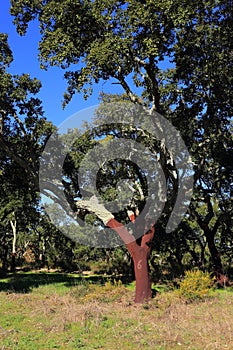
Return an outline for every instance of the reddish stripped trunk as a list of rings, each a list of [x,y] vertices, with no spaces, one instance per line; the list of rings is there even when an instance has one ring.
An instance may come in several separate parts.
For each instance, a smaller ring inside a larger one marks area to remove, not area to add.
[[[154,225],[150,222],[150,228],[141,228],[145,231],[141,233],[141,240],[136,241],[134,236],[119,222],[115,219],[113,215],[105,208],[103,204],[99,203],[97,198],[94,196],[89,200],[85,200],[79,201],[78,207],[83,209],[88,210],[96,214],[103,222],[107,226],[111,228],[115,231],[125,244],[134,262],[135,275],[136,281],[136,294],[135,301],[138,303],[142,303],[147,300],[151,298],[151,286],[149,273],[148,268],[148,260],[150,255],[151,249],[151,243],[153,239],[154,235]],[[128,216],[133,223],[136,219],[135,214],[131,211],[128,211]]]
[[[143,248],[139,247],[139,250],[135,253],[133,257],[135,277],[136,281],[136,285],[135,302],[138,303],[143,303],[143,302],[148,300],[152,297],[151,284],[148,268],[148,260],[146,251]]]
[[[134,267],[136,283],[135,303],[142,303],[149,300],[152,296],[150,276],[149,277],[148,260],[150,255],[151,249],[149,244],[152,240],[154,236],[154,227],[151,228],[147,233],[143,235],[140,244],[135,241],[130,233],[125,229],[123,225],[116,220],[112,218],[106,225],[115,230],[125,243],[127,248],[130,253],[134,263]]]

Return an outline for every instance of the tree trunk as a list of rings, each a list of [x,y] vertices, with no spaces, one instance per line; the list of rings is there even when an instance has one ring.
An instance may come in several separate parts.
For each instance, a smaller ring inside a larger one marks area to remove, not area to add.
[[[17,224],[16,220],[10,220],[10,222],[12,229],[13,234],[12,251],[11,268],[11,272],[14,272],[16,268],[16,247],[17,231],[16,233]]]
[[[40,267],[43,268],[45,267],[46,263],[46,257],[45,259],[46,249],[45,240],[42,236],[42,247],[41,251],[39,255]]]
[[[230,285],[228,277],[226,277],[223,273],[223,269],[222,265],[221,256],[215,244],[215,236],[217,232],[218,226],[220,221],[219,218],[215,224],[213,229],[209,229],[209,223],[212,218],[214,215],[213,208],[210,199],[209,195],[206,199],[207,204],[209,209],[209,212],[204,221],[196,211],[197,210],[193,209],[193,213],[194,219],[198,221],[197,222],[204,233],[211,257],[211,258],[213,265],[213,270],[216,280],[217,284],[223,287]]]
[[[222,265],[221,256],[215,244],[214,240],[214,236],[211,231],[211,230],[207,229],[209,230],[205,230],[205,234],[208,246],[210,252],[211,258],[213,264],[214,274],[216,279],[217,285],[222,287],[229,286],[229,281],[228,277],[224,275]]]
[[[222,265],[220,253],[218,251],[214,241],[214,237],[213,237],[209,234],[206,235],[207,241],[207,242],[211,257],[213,263],[214,271],[217,271],[222,273]]]
[[[142,303],[149,300],[152,296],[151,285],[150,277],[148,267],[148,261],[147,254],[146,250],[140,247],[139,248],[134,254],[133,257],[135,277],[136,283],[135,302],[138,303]]]
[[[16,268],[16,253],[12,253],[11,262],[11,272],[15,272]]]
[[[154,236],[155,231],[153,226],[146,234],[142,236],[140,243],[135,240],[132,240],[133,237],[130,234],[124,227],[121,223],[114,219],[107,222],[108,227],[114,229],[126,244],[126,246],[133,260],[134,264],[134,269],[136,284],[135,303],[142,303],[149,300],[152,296],[151,284],[148,265],[148,261],[150,256],[151,249],[150,244]]]
[[[6,242],[4,242],[3,247],[3,254],[2,265],[2,269],[4,272],[7,271],[7,262],[8,250],[8,246]]]
[[[117,221],[111,213],[100,203],[99,203],[97,198],[94,196],[89,200],[85,200],[79,201],[78,206],[79,210],[81,208],[89,210],[97,215],[103,222],[107,226],[111,228],[115,231],[125,244],[132,258],[134,263],[134,267],[136,282],[136,291],[135,302],[142,303],[150,299],[152,295],[150,277],[149,275],[148,262],[151,250],[151,243],[153,239],[155,230],[154,225],[150,222],[150,227],[144,228],[145,232],[142,232],[141,238],[137,242],[133,235],[124,227],[124,225]],[[128,215],[131,221],[134,222],[136,218],[134,213],[129,211]]]

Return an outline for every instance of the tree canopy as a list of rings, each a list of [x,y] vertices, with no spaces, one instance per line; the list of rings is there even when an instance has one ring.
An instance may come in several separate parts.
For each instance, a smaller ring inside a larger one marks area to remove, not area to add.
[[[47,122],[43,115],[41,102],[36,96],[42,84],[36,79],[32,79],[28,74],[16,75],[10,74],[8,70],[13,58],[12,52],[8,44],[7,35],[0,33],[0,50],[1,54],[0,71],[0,103],[1,107],[0,116],[1,129],[0,134],[0,176],[1,180],[0,191],[0,202],[1,206],[0,213],[2,240],[3,246],[7,246],[7,241],[11,241],[11,227],[14,220],[17,231],[29,232],[29,225],[34,226],[38,220],[39,210],[39,192],[38,181],[39,159],[45,143],[53,129],[51,123]]]

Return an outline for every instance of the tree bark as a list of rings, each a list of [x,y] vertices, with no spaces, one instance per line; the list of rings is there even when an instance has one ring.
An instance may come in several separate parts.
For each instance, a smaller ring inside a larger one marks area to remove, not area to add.
[[[229,278],[223,273],[223,269],[222,265],[221,256],[215,244],[214,240],[214,236],[211,231],[212,230],[207,229],[205,233],[206,238],[211,257],[211,258],[213,265],[214,274],[216,279],[216,282],[219,287],[225,287],[230,285]]]
[[[213,210],[212,205],[210,201],[210,198],[208,196],[207,201],[209,211],[205,219],[205,221],[201,219],[200,215],[198,214],[196,210],[192,208],[192,213],[195,219],[204,233],[211,257],[211,258],[213,265],[213,272],[215,276],[217,284],[220,286],[224,287],[230,285],[230,283],[228,277],[224,275],[222,265],[221,256],[215,244],[215,237],[218,227],[218,226],[222,219],[222,217],[219,217],[216,222],[213,229],[210,229],[208,225],[213,216]]]
[[[153,239],[155,230],[154,225],[150,225],[146,232],[142,232],[141,239],[136,241],[135,237],[124,227],[124,225],[117,221],[114,217],[102,204],[98,202],[97,198],[94,196],[89,200],[82,200],[77,203],[77,207],[85,209],[94,213],[103,221],[105,225],[111,228],[115,231],[125,244],[133,260],[134,264],[134,268],[136,283],[136,289],[135,302],[142,303],[149,300],[152,296],[150,276],[149,275],[148,261],[150,256],[151,248],[151,243]],[[132,211],[127,213],[131,221],[134,222],[136,218]]]
[[[2,269],[5,273],[6,272],[8,267],[7,266],[7,261],[8,251],[8,247],[6,243],[3,245],[3,254],[2,265]]]
[[[154,227],[151,228],[147,233],[143,235],[140,244],[136,240],[132,241],[132,235],[125,229],[123,225],[116,220],[112,218],[107,224],[107,226],[115,230],[126,244],[126,246],[133,260],[134,264],[134,270],[136,283],[135,302],[138,303],[143,303],[147,301],[152,298],[151,282],[149,272],[149,266],[148,262],[150,255],[151,250],[150,243],[154,236]],[[126,242],[131,242],[127,244]]]
[[[12,253],[11,260],[11,272],[15,272],[16,268],[16,253]]]
[[[211,234],[211,232],[205,232],[205,234],[207,242],[211,257],[213,263],[214,271],[217,272],[217,271],[221,273],[222,273],[222,265],[220,253],[219,253],[214,241],[214,237]]]
[[[10,220],[10,222],[12,229],[13,234],[12,251],[11,268],[11,272],[14,272],[16,268],[16,246],[17,234],[16,230],[17,228],[17,224],[16,220]]]
[[[133,256],[134,268],[136,284],[135,301],[137,303],[142,303],[149,300],[152,296],[151,283],[148,266],[148,260],[146,251],[143,248],[139,247],[139,248],[135,253]]]

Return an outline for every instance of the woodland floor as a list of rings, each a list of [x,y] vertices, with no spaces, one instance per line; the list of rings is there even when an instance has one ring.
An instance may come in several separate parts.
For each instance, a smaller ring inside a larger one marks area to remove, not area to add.
[[[90,283],[72,275],[41,273],[21,274],[0,280],[0,350],[26,350],[73,349],[92,350],[96,349],[113,350],[136,350],[143,349],[168,350],[172,349],[193,350],[233,349],[233,290],[215,290],[207,300],[188,303],[182,299],[173,291],[159,291],[149,304],[135,305],[133,301],[133,284],[126,286],[118,282],[113,285],[109,282],[103,285],[93,284],[96,280],[94,275]]]

